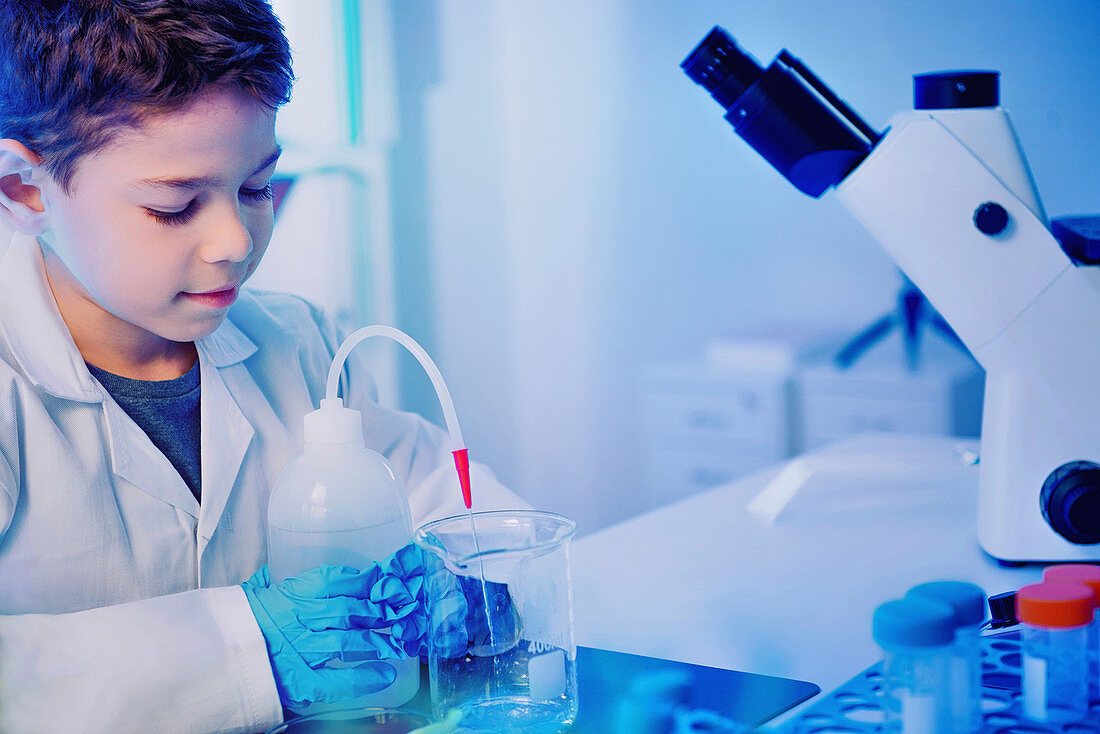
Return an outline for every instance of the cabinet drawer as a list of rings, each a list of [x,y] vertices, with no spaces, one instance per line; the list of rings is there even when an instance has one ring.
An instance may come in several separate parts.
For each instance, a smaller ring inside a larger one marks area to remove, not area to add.
[[[844,436],[864,432],[897,432],[919,434],[950,434],[952,430],[952,418],[949,405],[942,401],[932,400],[884,400],[851,396],[818,395],[805,397],[803,404],[804,450],[811,450]]]
[[[646,428],[650,435],[671,434],[690,436],[721,436],[761,440],[766,442],[785,441],[788,432],[786,391],[784,383],[774,383],[767,385],[731,386],[722,391],[669,393],[656,391],[642,397]]]

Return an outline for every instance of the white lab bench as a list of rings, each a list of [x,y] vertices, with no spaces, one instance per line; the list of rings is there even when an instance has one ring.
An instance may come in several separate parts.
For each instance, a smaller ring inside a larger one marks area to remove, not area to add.
[[[935,436],[864,434],[840,441],[799,459],[799,466],[816,468],[795,498],[770,526],[750,513],[746,505],[788,465],[780,464],[576,540],[572,559],[577,643],[583,645],[813,682],[828,693],[882,657],[870,634],[873,609],[882,602],[903,595],[913,584],[951,578],[976,583],[991,595],[1040,580],[1041,566],[1004,568],[981,551],[976,541],[977,467],[971,462],[979,447],[975,440]],[[771,725],[790,719],[791,711]],[[803,710],[821,696],[795,709]]]

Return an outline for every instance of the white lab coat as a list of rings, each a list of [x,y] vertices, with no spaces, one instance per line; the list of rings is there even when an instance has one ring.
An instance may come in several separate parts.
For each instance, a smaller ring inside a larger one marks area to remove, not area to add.
[[[318,406],[338,337],[333,325],[299,297],[244,291],[219,329],[197,342],[201,380],[201,506],[163,454],[90,375],[61,318],[46,281],[41,251],[33,238],[17,235],[0,263],[0,732],[260,732],[280,722],[282,714],[264,642],[239,584],[266,561],[266,506],[270,487],[283,465],[301,450],[302,415]],[[350,356],[347,404],[362,411],[367,445],[386,455],[408,487],[414,523],[464,511],[445,432],[414,415],[382,409],[373,400],[373,387],[360,356]],[[527,506],[479,466],[474,467],[475,509]]]

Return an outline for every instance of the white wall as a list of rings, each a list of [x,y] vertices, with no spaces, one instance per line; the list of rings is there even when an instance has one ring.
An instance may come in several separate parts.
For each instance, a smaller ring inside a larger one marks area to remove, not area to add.
[[[610,269],[610,222],[603,209],[614,183],[613,136],[621,124],[618,105],[590,103],[613,86],[614,46],[605,43],[617,20],[615,5],[568,0],[557,4],[472,2],[438,4],[443,80],[428,100],[429,172],[432,232],[436,249],[437,345],[472,455],[493,464],[504,481],[539,506],[557,509],[579,518],[598,515],[602,502],[592,470],[600,470],[602,437],[597,378],[606,367],[596,341],[606,332],[604,276]],[[570,39],[573,53],[564,55],[559,40]]]
[[[284,24],[292,50],[295,82],[291,101],[279,111],[276,132],[284,151],[276,173],[297,178],[279,209],[271,245],[249,285],[254,288],[297,293],[327,310],[346,333],[368,323],[393,324],[392,243],[389,238],[388,175],[385,150],[393,131],[388,0],[356,0],[360,24],[361,103],[358,138],[352,141],[344,4],[338,0],[275,0],[274,7]],[[359,349],[366,352],[383,404],[397,404],[396,346],[373,339]]]
[[[336,314],[352,315],[356,302],[347,277],[351,219],[345,215],[351,205],[352,189],[344,175],[311,173],[302,176],[290,190],[280,210],[278,223],[265,258],[250,283],[253,288],[296,292]],[[342,73],[341,31],[337,24],[338,13],[333,0],[305,4],[280,0],[273,5],[285,25],[292,52],[296,81],[291,102],[279,111],[276,130],[286,158],[277,169],[284,173],[299,152],[347,144],[347,107],[342,95],[345,79]]]
[[[888,258],[831,197],[813,200],[798,193],[730,130],[717,104],[684,76],[678,64],[714,24],[721,24],[765,66],[783,46],[799,57],[879,129],[894,112],[911,106],[911,74],[953,68],[990,68],[1002,71],[1002,101],[1012,115],[1051,216],[1100,211],[1100,96],[1088,91],[1099,58],[1100,6],[1086,0],[1036,3],[938,0],[917,5],[869,0],[668,3],[661,0],[518,2],[506,0],[440,0],[436,5],[442,64],[440,83],[429,98],[428,152],[439,359],[449,377],[472,453],[496,466],[503,479],[537,504],[574,515],[585,531],[635,512],[640,460],[635,378],[646,365],[696,354],[709,338],[769,321],[810,320],[856,329],[892,306],[899,276]]]

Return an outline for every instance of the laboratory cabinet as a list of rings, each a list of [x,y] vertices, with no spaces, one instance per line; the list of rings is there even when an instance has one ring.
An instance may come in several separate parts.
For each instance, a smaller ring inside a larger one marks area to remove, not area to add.
[[[798,372],[800,423],[799,451],[810,451],[847,436],[865,432],[879,432],[976,437],[980,435],[984,372],[967,352],[938,338],[928,338],[920,345],[918,369],[909,369],[899,346],[893,342],[884,343],[880,349],[871,350],[847,369],[841,369],[830,359],[822,357],[800,367]]]
[[[794,359],[761,365],[760,360],[746,361],[752,367],[739,369],[735,360],[725,359],[720,367],[708,359],[670,366],[655,366],[645,371],[640,382],[640,400],[645,438],[644,510],[669,503],[851,435],[874,432],[977,437],[980,432],[984,372],[966,352],[936,336],[921,345],[917,370],[908,368],[900,337],[892,337],[873,347],[851,366],[841,370],[833,360],[838,344],[799,353]]]
[[[686,365],[650,369],[641,380],[643,425],[646,437],[645,509],[666,504],[705,488],[723,483],[783,459],[791,454],[793,390],[794,386],[789,371],[732,370]]]

